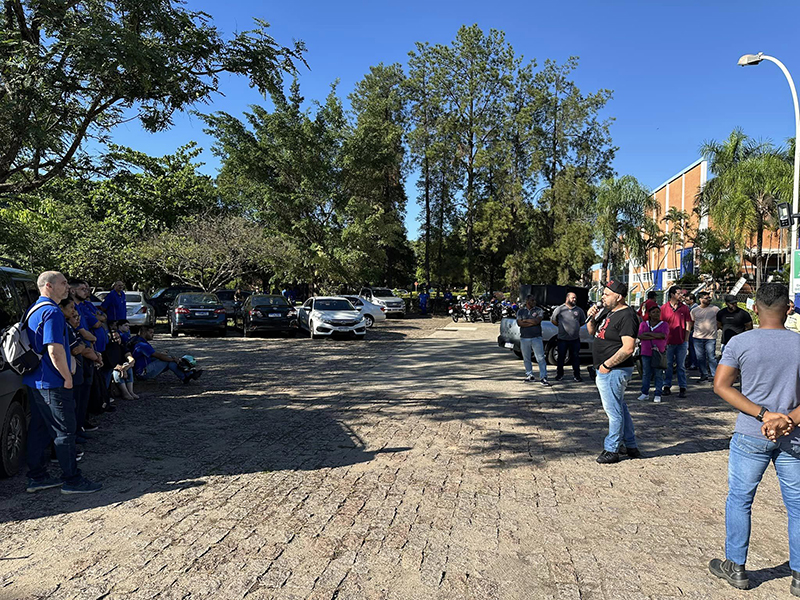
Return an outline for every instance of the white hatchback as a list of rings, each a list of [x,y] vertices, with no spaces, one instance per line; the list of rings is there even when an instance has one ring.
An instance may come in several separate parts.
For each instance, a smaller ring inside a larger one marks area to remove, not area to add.
[[[334,335],[346,335],[361,339],[365,337],[367,325],[360,312],[345,297],[321,297],[309,298],[298,310],[297,318],[300,329],[308,331],[312,339],[317,339],[321,337],[330,337]]]

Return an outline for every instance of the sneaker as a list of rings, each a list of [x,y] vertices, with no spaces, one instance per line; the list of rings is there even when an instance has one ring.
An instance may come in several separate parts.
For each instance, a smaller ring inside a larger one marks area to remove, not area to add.
[[[107,412],[116,412],[116,407],[109,403],[107,403],[103,408],[104,411]]]
[[[792,570],[792,580],[791,584],[790,589],[791,594],[795,596],[800,596],[800,571],[796,571]]]
[[[701,374],[699,381],[701,382],[705,382],[709,380],[708,376],[702,375]]]
[[[582,383],[583,381],[584,380],[580,377],[573,377],[573,381],[575,382]]]
[[[686,388],[680,388],[678,397],[681,398],[686,398]]]
[[[564,376],[562,375],[558,375],[555,377],[555,381],[562,381]]]
[[[640,450],[636,447],[632,448],[626,448],[626,453],[629,458],[633,459],[637,459],[642,458],[642,454]]]
[[[190,373],[188,377],[189,379],[196,380],[200,378],[203,373],[203,370],[195,370]]]
[[[661,396],[657,396],[659,395],[655,396],[653,402],[656,403],[661,403],[662,399]]]
[[[531,375],[529,375],[525,377],[523,381],[527,383],[535,382],[536,380],[535,376]]]
[[[92,482],[82,476],[77,482],[71,483],[63,483],[61,490],[61,494],[87,494],[96,492],[102,489],[102,484]]]
[[[542,378],[540,381],[540,383],[544,386],[550,386],[550,384],[547,378]]]
[[[596,462],[600,464],[611,464],[619,462],[620,458],[619,453],[606,451],[605,450],[597,457]]]
[[[671,395],[671,391],[669,386],[664,386],[662,391],[662,395],[664,396],[668,396]]]
[[[649,399],[649,394],[641,393],[637,399],[639,401],[645,401]]]
[[[58,487],[62,485],[62,481],[56,478],[47,476],[40,479],[35,479],[29,478],[26,492],[31,493],[47,489]]]
[[[709,571],[714,575],[725,580],[733,587],[744,590],[749,589],[749,580],[746,573],[744,565],[739,565],[728,560],[712,559],[709,563]]]
[[[86,432],[90,432],[98,430],[98,426],[90,421],[86,421],[83,426],[83,431]]]

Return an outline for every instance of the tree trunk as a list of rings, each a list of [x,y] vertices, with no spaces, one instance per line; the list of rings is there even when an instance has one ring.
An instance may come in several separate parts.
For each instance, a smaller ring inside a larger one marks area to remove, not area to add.
[[[430,185],[429,162],[426,148],[426,153],[424,159],[424,179],[425,211],[425,262],[424,267],[427,283],[430,283],[431,278],[430,267],[430,238],[431,220],[430,197]]]
[[[444,219],[446,196],[447,198],[445,183],[446,180],[444,168],[441,173],[440,196],[439,219],[439,227],[438,225],[439,235],[437,257],[437,278],[440,288],[443,274],[443,248],[444,226]]]
[[[763,217],[759,214],[757,221],[757,235],[756,258],[756,291],[760,288],[763,277],[763,258],[762,254],[763,248],[763,225],[764,227]]]

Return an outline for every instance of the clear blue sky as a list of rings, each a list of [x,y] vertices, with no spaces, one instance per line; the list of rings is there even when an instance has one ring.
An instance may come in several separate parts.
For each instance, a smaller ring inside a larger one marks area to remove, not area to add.
[[[740,54],[762,51],[781,59],[800,82],[800,47],[797,42],[800,5],[789,2],[695,1],[561,1],[409,0],[398,2],[313,0],[301,3],[242,0],[188,0],[189,9],[207,11],[225,34],[251,28],[253,16],[270,21],[272,34],[282,44],[298,38],[307,43],[309,70],[301,70],[301,90],[307,100],[324,98],[332,81],[340,79],[339,94],[345,98],[373,64],[405,61],[415,42],[449,43],[462,23],[503,30],[517,54],[542,63],[546,57],[561,62],[571,55],[580,56],[580,66],[574,78],[585,93],[604,87],[615,91],[605,115],[617,118],[612,128],[613,141],[619,148],[614,167],[619,174],[632,174],[653,188],[698,158],[698,149],[703,140],[724,138],[737,125],[749,135],[782,143],[795,134],[790,91],[781,71],[771,63],[745,68],[735,66]],[[155,155],[171,153],[177,147],[195,139],[203,148],[207,172],[215,174],[219,163],[209,150],[212,142],[196,118],[183,114],[176,116],[174,128],[158,134],[145,133],[133,123],[122,126],[114,133],[115,141]],[[221,84],[224,95],[213,98],[211,105],[198,107],[203,113],[221,109],[239,117],[252,104],[264,101],[244,78],[224,77]],[[413,178],[408,182],[409,202],[406,223],[411,236],[416,235],[418,210]]]

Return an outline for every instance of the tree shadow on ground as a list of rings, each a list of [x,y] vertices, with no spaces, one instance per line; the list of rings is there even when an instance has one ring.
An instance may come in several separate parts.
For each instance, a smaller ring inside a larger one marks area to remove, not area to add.
[[[142,400],[119,402],[120,410],[101,419],[101,430],[94,433],[81,466],[87,476],[104,482],[103,492],[79,498],[58,495],[57,489],[26,496],[23,476],[4,481],[0,489],[0,522],[25,520],[113,504],[157,492],[182,492],[205,484],[208,478],[345,467],[372,462],[380,453],[406,452],[410,447],[391,448],[379,440],[401,439],[421,452],[434,441],[426,440],[424,422],[449,422],[453,426],[438,429],[435,443],[479,460],[480,468],[509,469],[560,460],[589,460],[601,450],[608,424],[593,383],[560,382],[549,388],[521,382],[521,361],[483,339],[461,339],[456,333],[452,338],[422,339],[401,346],[388,341],[311,343],[284,339],[246,340],[241,338],[158,340],[157,345],[175,353],[190,351],[207,371],[200,382],[182,387],[168,372],[157,381],[136,385]],[[626,395],[645,456],[658,457],[725,450],[720,434],[732,421],[732,411],[707,388],[690,388],[690,398],[656,404],[635,402],[639,387],[633,382]],[[459,428],[471,428],[470,446],[460,448]],[[374,433],[376,423],[400,433],[388,436]],[[418,433],[414,423],[424,423]]]

